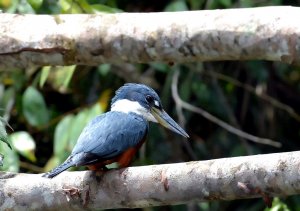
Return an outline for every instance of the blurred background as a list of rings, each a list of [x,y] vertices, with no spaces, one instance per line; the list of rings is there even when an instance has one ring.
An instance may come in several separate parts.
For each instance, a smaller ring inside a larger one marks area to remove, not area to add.
[[[13,131],[7,126],[8,140],[13,147],[12,151],[4,142],[0,142],[0,153],[5,156],[1,171],[39,173],[47,171],[64,161],[71,151],[82,129],[91,118],[108,110],[114,91],[126,82],[144,83],[156,89],[162,100],[165,109],[188,133],[192,138],[188,141],[157,125],[151,124],[149,137],[132,165],[144,165],[170,163],[279,152],[299,150],[300,143],[300,68],[276,62],[258,61],[228,61],[181,64],[152,63],[148,64],[125,64],[119,65],[103,64],[96,67],[78,66],[56,67],[45,67],[38,69],[12,69],[0,72],[0,116],[11,125]],[[168,0],[164,1],[154,0],[143,1],[133,0],[6,0],[0,0],[0,9],[4,12],[11,13],[60,14],[134,12],[176,11],[252,7],[275,5],[299,5],[300,1],[266,0]],[[300,197],[294,196],[273,200],[273,208],[267,209],[262,199],[241,200],[221,202],[192,203],[187,205],[169,206],[142,209],[147,211],[174,210],[201,210],[205,211],[226,210],[300,210]],[[206,111],[236,128],[256,136],[271,139],[282,144],[280,148],[250,141],[242,137],[234,135],[200,114],[186,109],[175,103],[173,96],[177,94],[183,100]],[[5,140],[5,133],[0,127],[0,139]],[[178,92],[170,90],[172,85],[178,87]],[[180,73],[177,82],[175,73]]]

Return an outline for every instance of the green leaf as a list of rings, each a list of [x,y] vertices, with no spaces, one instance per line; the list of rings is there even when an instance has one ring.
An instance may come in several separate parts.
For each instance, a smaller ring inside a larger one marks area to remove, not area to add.
[[[15,89],[12,86],[8,88],[4,90],[4,91],[0,97],[0,108],[4,108],[2,109],[5,110],[9,109],[10,105],[13,104],[14,104],[16,93]]]
[[[0,118],[0,141],[1,141],[7,144],[7,146],[11,149],[12,149],[10,143],[8,142],[7,133],[5,127],[5,126],[9,124],[1,117]]]
[[[103,76],[107,76],[107,75],[109,72],[111,68],[111,65],[109,64],[102,64],[98,66],[98,70],[101,75]]]
[[[76,2],[76,6],[78,6],[81,10],[81,14],[82,12],[91,14],[104,13],[113,13],[122,12],[122,10],[116,8],[110,7],[106,5],[102,4],[90,4],[88,1],[84,0],[77,0]],[[66,2],[70,0],[59,1],[65,4],[64,8],[66,8]],[[71,3],[72,7],[74,4],[73,0],[71,0]],[[75,10],[78,11],[79,9]]]
[[[271,208],[267,208],[263,211],[290,211],[290,210],[287,205],[283,202],[277,197],[276,197],[273,199],[272,206]]]
[[[222,5],[226,7],[230,7],[232,4],[231,0],[219,0],[219,1]]]
[[[62,161],[66,156],[66,152],[68,143],[70,136],[70,132],[72,124],[74,120],[74,115],[67,115],[59,122],[55,129],[54,136],[54,155],[60,157]]]
[[[247,153],[244,146],[242,145],[235,145],[231,151],[230,149],[230,156],[235,157],[239,156],[243,156],[243,155],[247,154]]]
[[[65,79],[63,81],[62,86],[65,88],[67,88],[74,73],[76,66],[77,65],[72,65],[74,66],[65,66],[63,69],[64,72],[65,70]]]
[[[46,124],[49,120],[49,114],[43,97],[38,90],[31,86],[29,87],[28,87],[23,95],[22,102],[23,109],[23,113],[26,119],[29,123],[29,124],[33,126],[38,126],[36,127]]]
[[[79,4],[78,6],[78,2],[74,2],[74,0],[59,0],[59,2],[58,2],[61,9],[61,13],[76,14],[81,13],[83,12],[81,7],[80,6]]]
[[[16,12],[19,1],[17,0],[12,0],[8,1],[4,0],[0,0],[0,3],[1,9],[7,13],[14,13]]]
[[[21,14],[34,14],[35,12],[32,6],[26,1],[21,1],[19,0],[17,6],[17,12],[19,12]]]
[[[56,87],[62,92],[66,92],[68,88],[68,87],[73,75],[76,68],[76,65],[71,65],[73,66],[63,66],[57,67],[54,69],[55,71],[53,83],[55,87]]]
[[[0,152],[0,167],[4,165],[3,164],[4,154],[3,156]]]
[[[123,12],[122,10],[115,8],[109,7],[105,5],[101,4],[95,4],[91,5],[91,6],[93,13],[100,13],[98,12],[104,13],[102,12],[109,13],[118,13]]]
[[[35,11],[39,9],[41,6],[43,2],[43,0],[27,0],[27,1]]]
[[[255,3],[253,2],[255,1],[249,0],[241,0],[240,3],[239,2],[241,8],[248,7],[253,7]]]
[[[60,164],[61,164],[62,161],[56,156],[52,156],[48,161],[45,166],[44,169],[45,172],[49,171]]]
[[[88,114],[87,121],[88,122],[95,117],[100,114],[103,113],[103,112],[100,106],[98,105],[100,104],[96,104],[94,105],[88,110]]]
[[[85,0],[77,0],[77,2],[76,2],[83,11],[81,12],[88,13],[92,14],[93,12],[90,4]]]
[[[179,0],[172,2],[170,4],[169,3],[165,9],[165,11],[169,12],[178,11],[187,11],[188,9],[188,8],[185,1]]]
[[[74,118],[74,120],[71,126],[70,135],[69,143],[68,144],[68,148],[71,150],[75,145],[80,134],[87,123],[88,117],[88,110],[85,109],[77,114]]]
[[[16,151],[29,160],[33,162],[37,161],[36,160],[35,154],[34,154],[36,147],[35,141],[29,133],[25,131],[20,131],[18,132],[12,133],[9,137],[10,141],[12,144],[12,145]]]
[[[42,88],[45,83],[47,79],[50,72],[51,67],[50,66],[46,66],[42,68],[41,75],[39,83],[40,88],[41,86]]]
[[[5,171],[14,172],[18,172],[19,170],[19,157],[15,150],[10,150],[7,146],[0,143],[0,151],[2,155],[2,161],[0,161],[3,165],[1,166],[1,170]],[[2,162],[4,158],[5,158],[4,162]]]
[[[201,5],[205,4],[205,0],[190,0],[188,1],[191,6],[191,10],[199,10],[201,7]]]
[[[152,68],[158,71],[165,73],[167,73],[170,68],[169,65],[165,64],[166,63],[153,62],[149,64]]]

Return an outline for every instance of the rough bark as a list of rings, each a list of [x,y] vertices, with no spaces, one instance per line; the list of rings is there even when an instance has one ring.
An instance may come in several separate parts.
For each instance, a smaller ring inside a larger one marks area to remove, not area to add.
[[[247,198],[275,196],[286,196],[300,193],[300,176],[299,172],[300,162],[300,151],[294,152],[227,158],[213,160],[151,166],[133,167],[117,170],[113,170],[97,176],[96,173],[87,171],[79,172],[65,172],[53,179],[43,178],[39,175],[4,173],[0,173],[0,210],[30,210],[34,209],[43,210],[69,210],[121,208],[143,207],[186,203],[192,201],[230,200]]]
[[[218,60],[255,60],[253,59],[279,61],[291,64],[300,64],[300,58],[300,8],[292,7],[261,7],[263,8],[234,9],[203,11],[171,12],[159,13],[131,13],[84,15],[32,15],[0,14],[0,70],[15,67],[22,68],[32,66],[81,64],[86,65],[98,65],[102,63],[116,63],[125,62],[144,63],[156,61],[169,62],[213,61]]]

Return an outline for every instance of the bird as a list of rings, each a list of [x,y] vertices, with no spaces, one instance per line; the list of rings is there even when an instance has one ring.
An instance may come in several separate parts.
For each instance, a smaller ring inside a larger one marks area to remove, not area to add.
[[[149,130],[149,122],[153,122],[158,123],[176,133],[186,138],[190,137],[164,110],[160,99],[157,93],[150,87],[144,84],[130,83],[126,83],[117,90],[114,97],[112,98],[110,111],[95,117],[83,129],[70,155],[62,164],[50,171],[42,175],[43,177],[52,178],[56,176],[71,167],[85,166],[94,171],[102,170],[106,169],[106,165],[116,162],[120,168],[128,167],[137,151],[145,141]]]

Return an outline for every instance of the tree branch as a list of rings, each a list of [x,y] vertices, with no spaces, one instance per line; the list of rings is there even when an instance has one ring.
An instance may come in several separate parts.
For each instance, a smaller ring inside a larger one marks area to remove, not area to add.
[[[0,69],[15,67],[22,68],[32,66],[81,64],[86,65],[98,65],[102,63],[118,63],[123,62],[144,63],[156,61],[169,62],[179,62],[229,60],[248,60],[259,59],[298,64],[300,63],[300,49],[296,46],[300,46],[300,26],[296,20],[300,20],[300,8],[283,6],[285,7],[270,7],[239,9],[216,10],[163,13],[134,13],[79,15],[30,15],[0,14]]]
[[[300,193],[299,173],[300,159],[300,151],[294,152],[227,158],[213,160],[183,163],[147,166],[124,168],[126,169],[113,170],[101,175],[90,171],[72,172],[65,172],[53,179],[42,178],[40,174],[36,175],[28,174],[0,173],[0,210],[8,210],[12,208],[19,210],[53,210],[57,209],[76,210],[89,209],[126,208],[156,206],[161,205],[186,203],[192,201],[230,200],[247,198],[294,195]]]

